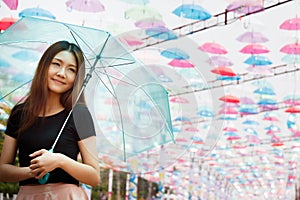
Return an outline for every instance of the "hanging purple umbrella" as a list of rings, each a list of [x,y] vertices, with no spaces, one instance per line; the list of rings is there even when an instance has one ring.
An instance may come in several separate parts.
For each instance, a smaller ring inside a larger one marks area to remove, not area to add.
[[[263,5],[263,1],[261,0],[235,0],[235,1],[228,5],[226,9],[227,11],[231,11],[236,13],[243,14],[258,12],[263,11],[264,9]]]
[[[269,39],[265,37],[262,33],[258,32],[250,31],[248,32],[246,32],[236,38],[236,40],[241,41],[239,42],[250,43],[263,43],[269,41]]]
[[[148,29],[158,27],[164,27],[165,25],[165,24],[162,20],[154,18],[145,18],[147,19],[142,19],[138,21],[135,22],[135,26],[142,29]]]
[[[222,56],[212,56],[208,59],[208,63],[211,65],[220,66],[232,66],[233,64],[229,58]]]
[[[104,5],[98,0],[83,0],[85,1],[79,0],[69,0],[65,3],[68,8],[72,10],[75,10],[83,12],[90,12],[94,13],[97,12],[101,12],[105,10]]]

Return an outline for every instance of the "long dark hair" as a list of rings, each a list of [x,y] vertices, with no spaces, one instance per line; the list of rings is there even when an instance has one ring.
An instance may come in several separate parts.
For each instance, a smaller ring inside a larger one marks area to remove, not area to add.
[[[77,67],[77,73],[75,82],[72,88],[63,94],[61,96],[60,101],[64,108],[69,111],[72,109],[74,99],[71,97],[78,97],[81,88],[84,80],[85,70],[85,65],[83,53],[82,51],[76,44],[70,43],[67,41],[60,41],[51,45],[44,53],[41,58],[39,62],[34,76],[32,82],[30,90],[28,95],[22,107],[22,122],[17,132],[19,133],[25,130],[33,125],[37,119],[38,115],[42,112],[44,117],[46,110],[46,106],[48,94],[48,90],[47,77],[48,70],[51,63],[56,54],[62,51],[67,51],[71,52],[75,56]],[[85,103],[83,92],[78,99],[78,103]]]

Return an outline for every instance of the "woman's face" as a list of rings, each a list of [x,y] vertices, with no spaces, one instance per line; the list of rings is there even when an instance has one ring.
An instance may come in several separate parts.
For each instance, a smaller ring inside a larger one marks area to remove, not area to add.
[[[61,51],[55,55],[50,64],[48,71],[48,88],[50,92],[58,94],[62,94],[72,88],[76,77],[77,71],[76,59],[72,53],[68,51]]]

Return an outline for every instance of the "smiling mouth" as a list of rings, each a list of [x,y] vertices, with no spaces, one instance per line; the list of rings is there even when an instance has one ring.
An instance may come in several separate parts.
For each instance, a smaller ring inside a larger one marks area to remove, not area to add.
[[[65,83],[56,79],[52,79],[54,82],[64,85]]]

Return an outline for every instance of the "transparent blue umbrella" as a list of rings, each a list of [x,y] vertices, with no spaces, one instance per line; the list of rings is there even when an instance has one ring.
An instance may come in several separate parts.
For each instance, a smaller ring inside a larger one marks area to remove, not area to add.
[[[19,17],[42,17],[50,19],[56,19],[56,16],[54,15],[49,11],[45,9],[37,7],[33,7],[35,8],[27,8],[23,10],[19,13]]]
[[[183,4],[179,6],[178,6],[172,13],[180,17],[196,20],[206,20],[212,17],[212,15],[202,7],[200,5],[192,4]]]
[[[263,66],[272,64],[272,63],[268,58],[264,56],[253,55],[251,56],[243,62],[250,65],[260,66]]]
[[[180,60],[185,59],[189,59],[190,56],[184,51],[178,48],[171,48],[163,50],[160,54],[165,57],[167,58]]]
[[[84,93],[87,103],[88,108],[91,112],[96,130],[97,146],[99,161],[107,165],[117,166],[125,163],[133,156],[160,145],[173,141],[173,136],[169,106],[168,93],[164,88],[140,61],[137,61],[123,45],[119,43],[119,40],[106,31],[58,22],[53,20],[47,20],[39,18],[23,17],[0,35],[0,49],[2,53],[0,59],[9,58],[9,63],[13,62],[11,69],[5,69],[6,76],[1,78],[5,78],[4,84],[1,89],[2,99],[15,103],[12,99],[18,95],[26,96],[29,87],[22,87],[25,85],[30,85],[30,81],[19,79],[19,82],[12,78],[19,74],[23,77],[33,77],[39,58],[47,47],[53,43],[58,41],[65,40],[78,45],[84,53],[86,70],[85,75],[86,78],[83,86],[79,94]],[[12,55],[21,50],[37,55],[37,60],[20,60],[13,57]],[[75,124],[79,124],[82,119],[77,112],[72,110],[74,118]],[[56,140],[52,147],[46,147],[44,148],[55,151]],[[74,106],[78,97],[74,96]],[[58,134],[58,140],[61,133]]]

